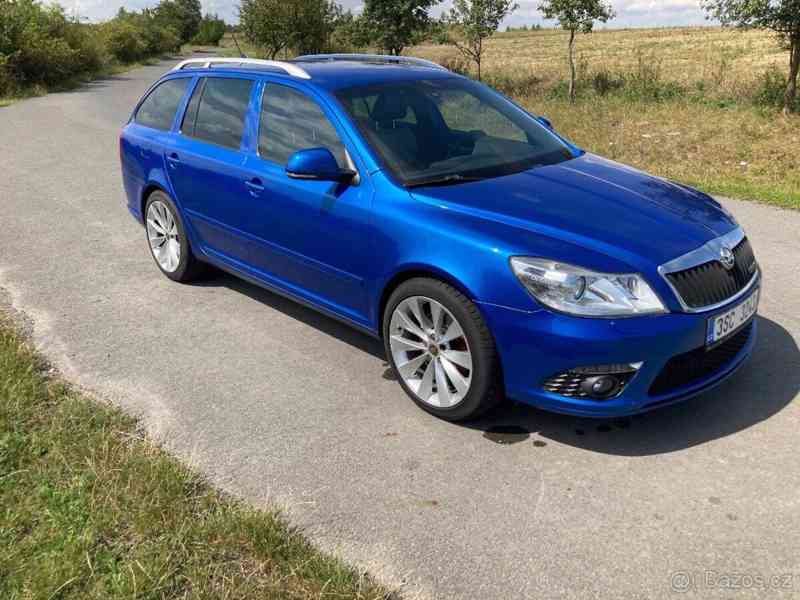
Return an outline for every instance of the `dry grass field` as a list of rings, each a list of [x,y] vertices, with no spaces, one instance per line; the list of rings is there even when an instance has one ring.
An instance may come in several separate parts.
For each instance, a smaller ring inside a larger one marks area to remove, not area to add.
[[[761,31],[741,31],[717,28],[688,27],[684,28],[603,30],[578,37],[576,54],[583,76],[603,71],[619,74],[638,70],[640,59],[658,70],[663,79],[690,87],[700,80],[712,87],[715,93],[723,92],[730,95],[748,94],[758,83],[762,74],[773,66],[785,71],[788,67],[788,54],[780,49],[772,35]],[[541,79],[544,87],[553,86],[566,77],[568,34],[562,30],[546,29],[537,31],[500,33],[488,40],[484,66],[486,73],[507,73],[519,78],[533,76]],[[424,57],[446,64],[460,57],[456,49],[450,46],[429,44],[410,48],[406,53]]]
[[[779,77],[787,70],[788,53],[782,51],[773,36],[764,32],[695,28],[604,30],[578,37],[577,51],[581,95],[573,106],[565,98],[567,73],[567,34],[557,30],[499,33],[488,41],[483,69],[485,81],[508,94],[531,112],[548,116],[559,131],[584,148],[634,166],[720,194],[758,200],[800,209],[800,115],[786,118],[767,101],[777,86],[766,81],[767,72]],[[452,46],[425,44],[406,50],[406,54],[427,58],[459,69],[466,66]]]

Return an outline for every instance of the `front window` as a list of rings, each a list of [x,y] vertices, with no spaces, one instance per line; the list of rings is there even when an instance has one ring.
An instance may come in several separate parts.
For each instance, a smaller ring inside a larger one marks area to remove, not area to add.
[[[502,176],[526,170],[536,166],[555,164],[573,158],[571,150],[535,120],[500,95],[475,82],[458,79],[446,79],[385,84],[344,89],[336,95],[389,171],[406,187],[443,184]]]
[[[284,165],[296,151],[320,147],[328,148],[336,159],[341,168],[347,165],[346,152],[334,128],[317,103],[302,93],[288,87],[277,84],[266,84],[264,91],[259,140],[259,152],[262,158]]]

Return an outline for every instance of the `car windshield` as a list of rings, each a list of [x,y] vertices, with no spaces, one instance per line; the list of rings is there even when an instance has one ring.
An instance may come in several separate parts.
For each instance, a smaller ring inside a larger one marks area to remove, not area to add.
[[[448,185],[511,174],[538,166],[559,163],[575,157],[569,148],[535,119],[486,86],[466,79],[448,78],[357,87],[340,90],[336,95],[388,170],[406,187],[430,185]]]

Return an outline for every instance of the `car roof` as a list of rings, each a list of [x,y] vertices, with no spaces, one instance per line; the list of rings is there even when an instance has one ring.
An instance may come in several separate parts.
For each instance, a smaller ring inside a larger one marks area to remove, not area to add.
[[[454,74],[444,69],[410,64],[396,64],[381,62],[374,62],[339,60],[331,61],[321,60],[317,62],[304,61],[298,64],[311,76],[311,82],[332,91],[339,89],[360,86],[366,86],[384,83],[453,78]]]
[[[306,82],[329,91],[359,86],[366,86],[384,83],[454,78],[459,76],[433,63],[426,64],[422,61],[417,62],[389,62],[390,57],[376,57],[372,60],[362,55],[357,55],[350,59],[337,55],[334,59],[325,54],[318,57],[311,56],[305,57],[295,61],[247,61],[237,62],[237,59],[219,59],[211,58],[181,63],[175,70],[197,74],[219,73],[264,74],[284,76],[292,80]]]

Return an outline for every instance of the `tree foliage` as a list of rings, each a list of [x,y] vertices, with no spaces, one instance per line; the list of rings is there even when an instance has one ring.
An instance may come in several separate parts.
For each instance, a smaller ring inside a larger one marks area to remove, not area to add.
[[[445,20],[450,29],[450,40],[465,57],[476,64],[478,80],[481,80],[481,66],[484,49],[484,40],[496,32],[502,20],[517,8],[518,4],[512,0],[454,0],[452,9]]]
[[[0,0],[0,95],[4,95],[21,85],[56,85],[83,72],[101,69],[105,60],[104,49],[96,37],[95,26],[78,23],[67,18],[62,8],[58,6],[44,6],[33,0]]]
[[[539,8],[545,18],[557,20],[562,28],[570,32],[568,55],[570,70],[570,80],[569,93],[570,101],[574,102],[576,93],[576,69],[574,57],[575,38],[577,33],[590,33],[593,29],[595,23],[599,21],[604,23],[613,18],[615,14],[611,6],[603,0],[544,0]]]
[[[210,46],[218,46],[225,34],[226,30],[226,23],[216,15],[209,15],[204,16],[200,23],[198,32],[192,41],[196,44]]]
[[[539,9],[547,19],[557,20],[562,28],[569,31],[585,33],[591,32],[596,21],[606,22],[614,17],[614,12],[610,5],[602,0],[546,0],[540,5]]]
[[[44,4],[35,0],[0,0],[0,97],[34,86],[58,86],[77,77],[101,71],[114,60],[125,63],[134,62],[175,50],[181,45],[178,33],[158,19],[156,10],[144,10],[140,12],[121,10],[115,18],[103,24],[84,23],[67,17],[63,9],[56,5]]]
[[[332,51],[341,52],[352,52],[370,45],[372,37],[369,25],[366,20],[362,15],[356,16],[350,11],[343,11],[337,16],[330,39],[330,46]]]
[[[427,11],[441,0],[365,0],[363,16],[365,24],[371,43],[377,46],[384,52],[394,55],[400,55],[405,47],[410,46],[421,31],[426,31],[432,21]]]
[[[784,113],[790,113],[796,104],[798,74],[800,70],[800,0],[701,0],[701,4],[710,17],[717,19],[725,26],[736,26],[744,28],[760,28],[775,31],[790,52],[789,76],[784,99]]]
[[[328,47],[330,37],[341,10],[339,6],[330,0],[242,0],[240,7],[240,19],[242,32],[248,40],[262,49],[268,58],[275,59],[280,52],[291,50],[300,53],[310,53],[319,52]]]
[[[169,27],[177,33],[181,42],[186,43],[190,42],[198,33],[202,19],[202,8],[199,0],[162,0],[155,9],[155,16],[163,26]]]

